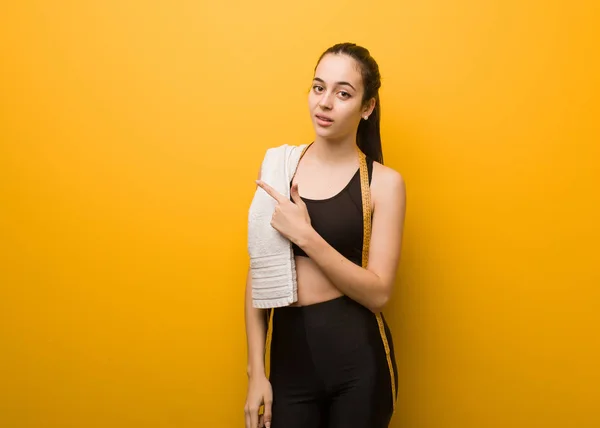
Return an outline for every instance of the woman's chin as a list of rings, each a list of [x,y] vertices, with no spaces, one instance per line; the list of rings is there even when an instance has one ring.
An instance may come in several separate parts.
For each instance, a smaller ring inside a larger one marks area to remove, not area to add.
[[[330,139],[335,139],[337,133],[329,128],[325,128],[317,126],[315,128],[315,132],[316,136],[323,138]]]
[[[326,129],[320,129],[316,126],[315,133],[316,137],[322,140],[328,141],[332,143],[337,143],[345,141],[350,138],[348,135],[330,130]]]

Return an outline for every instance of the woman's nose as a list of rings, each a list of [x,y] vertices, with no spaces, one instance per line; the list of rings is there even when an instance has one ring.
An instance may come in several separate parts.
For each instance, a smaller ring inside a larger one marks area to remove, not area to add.
[[[332,107],[331,96],[332,95],[328,93],[324,93],[321,97],[318,104],[320,108],[324,109],[325,110],[330,110]]]

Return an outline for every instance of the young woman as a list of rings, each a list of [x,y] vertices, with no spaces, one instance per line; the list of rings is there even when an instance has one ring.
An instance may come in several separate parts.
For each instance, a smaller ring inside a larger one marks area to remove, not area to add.
[[[293,305],[273,310],[269,376],[265,371],[265,345],[269,318],[263,309],[252,307],[250,271],[246,287],[246,322],[249,382],[246,406],[246,428],[266,427],[277,428],[382,428],[388,426],[396,401],[397,377],[391,336],[381,312],[391,296],[400,255],[405,211],[405,187],[401,174],[382,164],[379,97],[380,79],[378,65],[365,48],[349,43],[334,45],[324,52],[317,63],[311,90],[308,98],[310,115],[316,136],[302,156],[291,184],[291,200],[283,197],[259,178],[257,184],[278,201],[271,225],[293,244],[297,272],[298,300]],[[370,200],[369,221],[364,221],[363,203]],[[366,199],[365,186],[370,196]]]

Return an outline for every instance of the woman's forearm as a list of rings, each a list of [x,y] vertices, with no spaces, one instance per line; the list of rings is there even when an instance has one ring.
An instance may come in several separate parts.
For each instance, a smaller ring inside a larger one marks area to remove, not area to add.
[[[254,308],[252,304],[252,292],[251,273],[249,268],[247,276],[245,299],[245,318],[247,342],[247,355],[248,353],[247,370],[248,376],[265,375],[264,355],[265,347],[266,330],[265,315],[265,309]]]
[[[324,240],[314,229],[310,228],[297,243],[304,251],[318,266],[328,278],[341,292],[374,312],[380,311],[389,299],[391,286],[374,273],[357,265],[346,258]]]

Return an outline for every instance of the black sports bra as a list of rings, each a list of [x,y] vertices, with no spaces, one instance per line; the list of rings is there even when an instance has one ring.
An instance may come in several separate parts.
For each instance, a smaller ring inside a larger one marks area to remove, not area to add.
[[[363,235],[363,220],[362,197],[360,179],[360,169],[355,174],[344,188],[337,194],[331,198],[316,200],[302,198],[306,205],[311,221],[312,226],[319,235],[342,255],[359,266],[362,264]],[[308,257],[304,251],[296,245],[292,244],[294,256]],[[373,160],[367,157],[367,164],[369,183],[371,183],[373,167]]]

